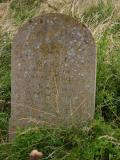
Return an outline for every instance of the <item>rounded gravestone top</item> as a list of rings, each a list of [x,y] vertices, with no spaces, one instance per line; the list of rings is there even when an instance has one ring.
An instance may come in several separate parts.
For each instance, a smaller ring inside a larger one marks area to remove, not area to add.
[[[12,51],[12,97],[11,126],[25,126],[29,123],[46,124],[61,124],[65,125],[76,124],[80,124],[89,120],[93,118],[95,107],[95,90],[96,68],[96,54],[95,43],[91,34],[91,33],[86,26],[74,19],[68,16],[60,14],[47,14],[34,18],[22,26],[19,30],[17,34],[14,39]]]

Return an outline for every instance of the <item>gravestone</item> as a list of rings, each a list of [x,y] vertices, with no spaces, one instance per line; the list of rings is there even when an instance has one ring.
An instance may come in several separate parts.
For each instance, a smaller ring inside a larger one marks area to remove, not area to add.
[[[13,137],[13,133],[15,133],[17,127],[25,127],[31,125],[62,125],[66,126],[75,125],[79,125],[92,119],[94,115],[95,105],[95,95],[96,73],[96,54],[95,43],[91,34],[87,27],[81,23],[74,19],[68,16],[59,14],[47,14],[32,19],[21,27],[18,32],[14,39],[12,50],[12,103],[11,112],[10,127],[9,131],[10,135],[10,139]]]

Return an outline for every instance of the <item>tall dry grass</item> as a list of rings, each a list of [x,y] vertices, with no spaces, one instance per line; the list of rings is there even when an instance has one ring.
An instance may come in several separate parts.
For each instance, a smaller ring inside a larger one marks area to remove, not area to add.
[[[35,12],[34,16],[35,16],[46,13],[62,13],[73,16],[74,17],[78,18],[82,20],[83,13],[87,11],[92,7],[92,8],[97,6],[100,2],[102,0],[43,0],[40,7],[35,7]],[[10,15],[10,7],[13,1],[14,3],[15,1],[16,0],[11,0],[10,2],[9,0],[4,3],[0,3],[0,27],[4,28],[6,31],[6,27],[8,31],[15,30],[12,28],[15,28],[14,21]],[[120,16],[120,0],[104,0],[103,2],[107,7],[109,5],[110,1],[113,1],[112,2],[115,6],[116,13],[116,17]],[[109,20],[109,24],[107,21],[107,23],[103,25],[102,23],[95,29],[94,33],[98,32],[100,28],[101,30],[103,29],[109,25],[110,21]],[[25,1],[21,0],[17,0],[16,3],[20,3],[21,7],[21,8],[25,6],[21,4]],[[28,0],[26,1],[30,2]],[[23,9],[24,11],[24,8]]]

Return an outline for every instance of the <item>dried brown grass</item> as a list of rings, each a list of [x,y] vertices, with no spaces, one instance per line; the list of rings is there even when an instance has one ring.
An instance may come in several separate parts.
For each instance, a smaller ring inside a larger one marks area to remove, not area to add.
[[[72,16],[72,17],[76,17],[82,21],[83,17],[83,13],[91,8],[91,7],[96,6],[97,6],[100,1],[101,0],[44,0],[40,7],[39,6],[36,10],[35,16],[37,16],[41,14],[48,13],[61,13]],[[8,0],[8,2],[4,3],[0,3],[0,27],[4,30],[15,32],[16,28],[13,22],[15,20],[11,19],[9,12],[10,6],[13,0],[10,1]],[[101,35],[99,34],[104,31],[112,22],[112,21],[111,17],[108,17],[106,21],[101,23],[95,28],[91,28],[92,31],[95,36]],[[116,13],[116,17],[119,17],[120,15],[120,0],[112,0],[112,1],[115,6]],[[108,5],[110,1],[108,0],[104,0],[105,5]],[[17,0],[19,1],[21,0]]]

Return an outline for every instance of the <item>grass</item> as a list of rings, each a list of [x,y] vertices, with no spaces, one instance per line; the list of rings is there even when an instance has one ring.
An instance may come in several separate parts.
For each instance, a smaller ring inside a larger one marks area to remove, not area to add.
[[[119,56],[120,50],[120,46],[119,48],[120,41],[118,41],[118,36],[120,32],[118,28],[120,27],[118,20],[116,20],[116,22],[108,27],[103,33],[101,38],[98,42],[97,44],[98,46],[98,56],[97,75],[97,94],[96,98],[97,106],[101,106],[101,108],[103,112],[105,120],[110,120],[114,121],[117,119],[118,119],[120,111],[119,109],[120,101],[120,72],[118,68],[120,67],[120,54]]]
[[[10,7],[11,16],[15,19],[15,23],[18,25],[22,24],[25,20],[26,21],[34,16],[37,8],[40,7],[41,4],[43,0],[25,0],[25,1],[23,0],[19,1],[21,0],[15,1],[17,0],[13,0]]]
[[[119,13],[117,9],[119,4],[114,0],[104,1],[100,0],[96,1],[95,5],[86,6],[86,1],[82,2],[83,7],[77,5],[70,0],[69,4],[64,2],[64,5],[59,5],[51,4],[59,7],[57,11],[62,11],[63,13],[68,14],[76,18],[80,21],[84,22],[91,30],[94,36],[96,42],[97,48],[97,77],[96,100],[96,110],[95,117],[94,121],[87,126],[82,129],[76,128],[71,127],[66,129],[59,126],[55,128],[49,128],[45,127],[41,128],[29,128],[23,131],[18,131],[18,134],[15,140],[10,144],[7,143],[7,135],[9,114],[8,111],[0,112],[0,160],[6,159],[7,160],[25,160],[28,158],[29,154],[32,149],[36,148],[44,153],[44,158],[42,159],[49,160],[49,159],[58,160],[120,160],[120,115],[120,46],[120,22]],[[5,32],[0,32],[0,99],[7,101],[11,100],[10,99],[10,74],[11,40],[12,38],[10,34]],[[10,6],[10,14],[16,26],[20,26],[26,21],[36,15],[36,11],[41,10],[45,2],[36,0],[36,1],[31,0],[19,1],[13,0]]]
[[[32,149],[36,148],[44,153],[44,158],[42,159],[49,160],[49,159],[56,160],[78,160],[76,159],[85,160],[104,160],[102,159],[108,160],[106,159],[113,160],[119,160],[120,158],[120,152],[119,154],[120,146],[120,131],[118,128],[112,127],[110,125],[98,120],[97,120],[88,125],[81,129],[79,128],[73,128],[73,127],[65,129],[65,128],[58,127],[54,128],[49,128],[45,127],[41,128],[35,127],[37,128],[29,128],[24,131],[20,132],[19,130],[18,135],[12,144],[1,144],[0,146],[0,150],[1,160],[6,158],[8,160],[19,160],[17,159],[23,160],[28,159],[30,153]]]
[[[8,130],[8,124],[9,114],[8,113],[0,112],[0,142],[3,142],[7,140]]]
[[[7,100],[5,101],[10,100],[10,95],[11,89],[10,91],[11,86],[10,81],[10,71],[11,65],[10,67],[11,62],[10,57],[11,59],[11,43],[10,38],[8,33],[4,33],[4,35],[1,31],[0,34],[0,99]]]

